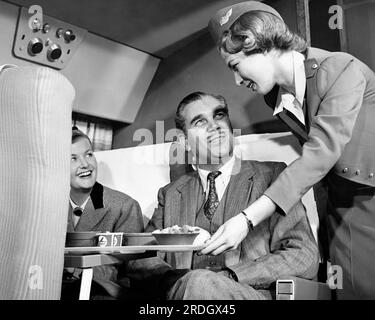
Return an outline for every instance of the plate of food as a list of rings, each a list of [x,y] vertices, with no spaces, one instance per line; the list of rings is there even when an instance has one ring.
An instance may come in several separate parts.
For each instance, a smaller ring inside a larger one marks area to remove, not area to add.
[[[177,246],[185,245],[202,246],[210,237],[209,232],[201,228],[194,226],[185,225],[181,226],[176,225],[158,230],[153,231],[152,234],[156,240],[158,245],[179,245]]]

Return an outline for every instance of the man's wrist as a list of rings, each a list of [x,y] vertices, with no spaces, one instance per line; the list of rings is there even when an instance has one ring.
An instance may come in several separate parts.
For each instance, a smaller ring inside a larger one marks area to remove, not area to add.
[[[241,211],[241,215],[242,213],[245,217],[247,223],[248,229],[249,231],[253,231],[254,230],[254,226],[251,220],[248,215],[247,215],[245,211]]]

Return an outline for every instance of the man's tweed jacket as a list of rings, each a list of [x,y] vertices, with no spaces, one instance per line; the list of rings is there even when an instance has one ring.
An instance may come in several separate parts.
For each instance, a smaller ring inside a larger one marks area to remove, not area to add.
[[[277,213],[257,226],[254,231],[250,231],[237,250],[231,251],[225,254],[225,264],[235,272],[240,282],[259,287],[268,287],[280,277],[285,276],[297,276],[309,279],[315,278],[318,267],[318,250],[303,205],[299,202],[286,216]],[[185,175],[161,189],[158,196],[159,204],[148,226],[148,230],[176,225],[190,225],[194,226],[198,207],[204,202],[204,195],[199,176],[196,171]],[[285,167],[284,163],[269,162],[243,161],[236,159],[232,175],[228,187],[227,199],[225,199],[224,222],[236,215],[246,208],[259,197],[276,178]],[[167,262],[179,268],[191,268],[192,253],[168,253],[166,257]]]

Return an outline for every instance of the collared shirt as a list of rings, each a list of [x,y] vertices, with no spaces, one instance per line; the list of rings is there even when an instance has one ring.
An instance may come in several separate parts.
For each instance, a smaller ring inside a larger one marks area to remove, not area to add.
[[[219,201],[221,200],[228,185],[232,174],[233,168],[235,161],[235,157],[234,155],[218,170],[222,173],[215,179],[215,185]],[[209,190],[207,190],[209,186],[208,183],[207,178],[210,171],[201,169],[202,168],[198,168],[197,170],[199,175],[206,198],[207,199]]]
[[[72,211],[73,213],[76,208],[80,208],[83,211],[90,197],[89,195],[86,200],[85,200],[81,206],[76,205],[72,199],[70,197],[70,202],[72,209]],[[80,218],[80,217],[74,214],[73,215],[73,223],[75,228],[77,224]]]
[[[305,119],[302,107],[303,107],[303,103],[306,89],[306,80],[304,63],[305,57],[300,53],[292,50],[293,64],[293,69],[294,93],[289,92],[282,88],[280,88],[281,100],[278,106],[274,110],[273,115],[276,115],[286,109],[295,115],[298,120],[305,125]]]

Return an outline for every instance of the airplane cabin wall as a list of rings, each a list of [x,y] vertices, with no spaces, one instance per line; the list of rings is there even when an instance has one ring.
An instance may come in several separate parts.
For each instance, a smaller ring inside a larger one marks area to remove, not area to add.
[[[144,144],[165,142],[159,139],[170,129],[174,127],[174,116],[178,104],[184,96],[195,91],[204,91],[223,95],[227,100],[233,127],[241,130],[241,134],[258,133],[266,133],[288,131],[286,127],[272,116],[272,111],[265,103],[262,97],[253,93],[250,89],[239,87],[235,85],[233,74],[221,59],[207,30],[197,39],[191,42],[186,46],[165,59],[161,62],[134,123],[124,128],[114,131],[113,148],[132,147],[141,143],[133,138],[138,129],[146,129],[152,132],[154,140],[141,142]],[[277,0],[268,2],[278,10],[293,31],[297,29],[296,7],[294,1]],[[160,136],[160,127],[156,133],[156,120],[164,121],[164,131]]]
[[[347,47],[347,51],[366,63],[374,71],[375,69],[375,1],[364,1],[344,0],[345,10],[345,34]]]
[[[111,120],[119,121],[125,124],[133,122],[142,103],[143,99],[160,61],[159,58],[88,32],[86,36],[69,63],[61,72],[72,82],[76,90],[76,98],[73,110],[80,113]],[[33,63],[17,58],[12,54],[14,37],[16,30],[19,7],[6,2],[0,1],[0,65],[9,63],[21,66],[34,64]]]
[[[192,37],[190,42],[162,60],[156,57],[89,32],[66,68],[61,71],[76,87],[77,97],[73,111],[109,120],[120,121],[123,125],[115,126],[113,148],[119,148],[139,145],[140,141],[135,140],[133,136],[140,129],[149,129],[153,134],[154,139],[145,144],[164,142],[163,138],[165,133],[174,126],[174,116],[177,105],[184,96],[194,91],[200,90],[224,95],[228,101],[233,127],[242,130],[242,134],[286,131],[287,129],[272,116],[272,110],[265,105],[262,97],[256,95],[248,89],[235,86],[233,75],[221,59],[207,31],[203,29]],[[367,9],[370,16],[375,4],[369,4],[350,9],[347,13],[347,23],[348,51],[355,54],[373,67],[375,59],[374,52],[369,46],[370,41],[361,41],[359,34],[369,34],[372,40],[375,34],[371,32],[371,18],[360,24],[358,12],[363,15]],[[312,45],[330,50],[340,50],[340,45],[338,31],[328,29],[328,7],[336,1],[310,0],[311,35]],[[13,57],[12,48],[19,7],[0,0],[0,64],[11,63],[28,66],[30,62]],[[266,1],[278,10],[293,31],[297,29],[297,19],[295,1],[274,0]],[[160,129],[156,138],[156,120],[164,121]],[[352,1],[345,0],[346,5]]]

